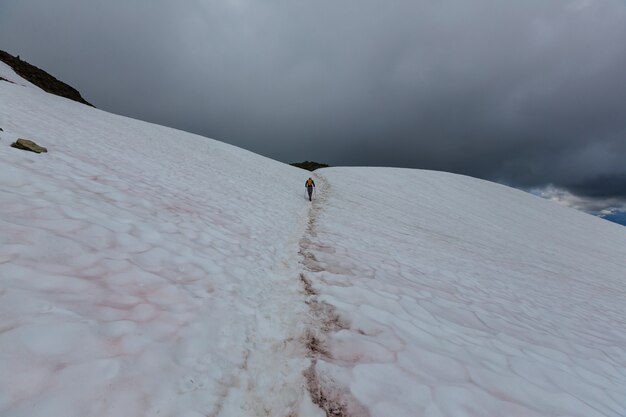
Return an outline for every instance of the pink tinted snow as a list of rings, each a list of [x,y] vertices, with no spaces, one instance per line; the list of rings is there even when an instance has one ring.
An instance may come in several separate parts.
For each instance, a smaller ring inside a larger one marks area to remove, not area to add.
[[[320,190],[307,227],[309,203],[301,198],[302,173],[296,169],[218,142],[99,111],[28,87],[0,82],[0,117],[4,131],[0,135],[0,413],[10,417],[64,416],[323,416],[308,398],[303,373],[310,363],[300,338],[315,325],[298,279],[302,267],[318,302],[335,313],[314,369],[320,385],[336,405],[356,416],[484,417],[518,416],[623,417],[626,408],[625,233],[620,227],[495,184],[450,174],[396,169],[323,169],[317,179]],[[16,137],[29,137],[50,149],[45,156],[16,151],[7,145]],[[299,244],[307,247],[304,261],[297,253]]]
[[[326,389],[346,393],[345,400],[363,403],[371,416],[475,417],[536,416],[622,417],[626,411],[626,305],[623,301],[626,290],[626,234],[623,228],[509,188],[466,177],[426,171],[373,168],[329,168],[318,174],[323,201],[318,201],[314,233],[308,236],[309,267],[306,275],[321,300],[332,305],[349,328],[328,332],[326,343],[328,353],[317,360],[316,371]]]
[[[290,256],[282,245],[294,234],[307,206],[303,200],[291,198],[291,179],[300,184],[298,170],[239,149],[204,138],[110,114],[17,85],[0,82],[0,118],[3,122],[0,149],[0,416],[179,416],[236,415],[232,410],[245,406],[272,409],[298,406],[291,397],[258,401],[245,364],[262,360],[251,358],[250,349],[282,341],[288,329],[260,331],[257,323],[266,315],[270,321],[283,312],[262,312],[270,286],[279,284],[273,271]],[[13,137],[29,137],[50,149],[44,157],[14,150],[7,145]],[[306,365],[304,355],[300,365],[292,361],[293,375],[282,372],[283,384],[293,385]],[[287,289],[286,302],[300,304],[297,281]],[[285,309],[296,314],[299,309],[291,305]],[[268,362],[266,366],[281,370],[277,364]],[[294,244],[294,269],[297,264]]]

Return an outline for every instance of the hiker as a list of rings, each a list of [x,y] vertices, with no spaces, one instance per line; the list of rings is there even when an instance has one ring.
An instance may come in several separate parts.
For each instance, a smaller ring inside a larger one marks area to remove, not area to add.
[[[309,198],[309,201],[311,201],[313,190],[315,186],[315,184],[311,177],[310,176],[306,182],[305,181],[305,186],[307,190]]]

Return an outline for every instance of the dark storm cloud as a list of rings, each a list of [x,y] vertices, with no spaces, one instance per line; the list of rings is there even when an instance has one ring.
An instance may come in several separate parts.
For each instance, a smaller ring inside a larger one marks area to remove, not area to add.
[[[578,194],[590,197],[601,198],[612,197],[616,196],[626,198],[626,175],[618,176],[614,176],[596,177],[579,184],[575,184],[569,187],[573,190],[572,191]]]
[[[269,1],[145,0],[100,2],[79,0],[0,0],[0,46],[44,68],[78,88],[89,101],[108,110],[201,133],[287,162],[306,159],[344,165],[389,165],[437,169],[469,174],[526,188],[551,184],[591,198],[626,197],[626,4],[620,0],[528,0],[515,2],[490,0],[423,0]]]

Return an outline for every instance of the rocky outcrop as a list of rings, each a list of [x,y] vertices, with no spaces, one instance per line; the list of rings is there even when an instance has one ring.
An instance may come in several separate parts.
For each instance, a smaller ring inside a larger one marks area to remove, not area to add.
[[[319,168],[322,168],[329,167],[329,165],[321,163],[310,161],[306,161],[302,162],[296,163],[291,163],[290,165],[311,171],[313,171]]]
[[[30,140],[21,138],[14,142],[11,147],[23,150],[25,150],[37,153],[43,153],[47,152],[47,148],[38,145],[34,142]]]
[[[93,107],[95,107],[83,99],[81,95],[77,90],[57,79],[43,70],[20,59],[19,56],[15,57],[4,51],[0,50],[0,60],[8,65],[21,77],[49,93],[64,97]]]

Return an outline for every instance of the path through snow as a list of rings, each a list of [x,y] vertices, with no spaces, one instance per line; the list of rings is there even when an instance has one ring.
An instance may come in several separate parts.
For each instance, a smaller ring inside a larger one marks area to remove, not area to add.
[[[298,242],[304,230],[309,202],[300,198],[302,171],[238,148],[195,135],[110,114],[21,85],[0,81],[0,201],[0,415],[15,417],[63,416],[68,417],[168,416],[175,417],[238,416],[315,416],[315,407],[308,401],[302,373],[310,363],[299,337],[305,331],[307,312],[298,278]],[[30,138],[50,149],[48,154],[38,155],[13,149],[8,145],[18,137]],[[0,65],[0,77],[16,77]]]
[[[313,392],[318,389],[339,415],[393,417],[535,417],[556,416],[581,417],[623,417],[626,412],[626,279],[626,235],[620,226],[493,183],[446,173],[384,168],[324,168],[316,175],[332,183],[332,190],[323,193],[323,211],[314,204],[311,226],[301,244],[305,258],[305,283],[327,328],[311,343],[317,360],[307,374],[314,377]]]
[[[311,203],[301,197],[303,171],[206,138],[118,116],[47,94],[25,83],[0,83],[0,267],[0,415],[15,417],[207,417],[323,417],[324,411],[327,416],[376,417],[547,417],[624,417],[626,409],[626,281],[626,236],[624,228],[503,186],[453,174],[383,168],[327,168],[316,172],[320,197]],[[32,139],[49,149],[49,154],[37,155],[13,149],[8,145],[19,137]],[[0,77],[19,81],[16,75],[0,64]]]
[[[231,387],[232,394],[224,401],[224,406],[218,415],[273,416],[313,416],[317,414],[309,398],[302,380],[303,373],[310,363],[302,342],[308,322],[308,312],[303,300],[302,290],[297,279],[298,273],[298,239],[302,236],[308,218],[303,217],[299,225],[277,253],[278,263],[271,269],[258,276],[259,285],[250,288],[245,297],[256,301],[249,311],[256,319],[246,328],[246,346],[244,359],[241,366],[241,373],[237,375],[238,387]],[[233,304],[233,309],[239,308]]]
[[[318,174],[315,178],[319,192],[311,205],[306,229],[304,235],[299,243],[303,269],[300,274],[300,278],[306,297],[306,303],[309,309],[309,327],[305,334],[304,342],[308,351],[308,355],[311,359],[311,364],[304,374],[308,390],[312,401],[322,409],[328,417],[345,417],[352,416],[365,417],[369,415],[367,411],[347,390],[325,375],[319,375],[316,362],[321,359],[329,360],[331,356],[328,345],[329,334],[347,328],[348,324],[337,313],[335,308],[328,303],[319,299],[319,294],[311,282],[310,274],[323,272],[315,256],[314,251],[325,251],[330,248],[317,241],[317,224],[319,215],[327,201],[332,189],[330,185],[323,176]]]

